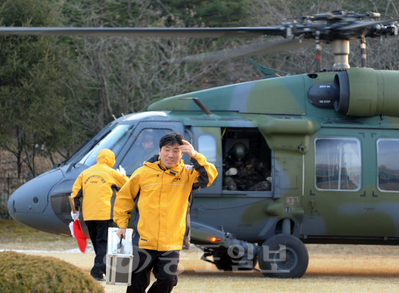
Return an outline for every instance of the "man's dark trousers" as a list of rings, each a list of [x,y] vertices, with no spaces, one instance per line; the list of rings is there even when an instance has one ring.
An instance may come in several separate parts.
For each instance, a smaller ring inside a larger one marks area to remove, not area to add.
[[[154,282],[148,291],[148,293],[169,293],[177,283],[177,270],[179,259],[179,251],[160,251],[141,249],[134,246],[133,251],[134,256],[133,261],[132,285],[127,288],[127,293],[145,293],[146,288],[150,285],[150,274],[152,269],[154,275],[157,280]]]
[[[112,226],[112,220],[104,220],[100,221],[85,221],[85,223],[88,228],[89,233],[96,255],[93,268],[91,270],[91,274],[94,278],[98,278],[102,279],[106,271],[105,257],[107,248],[108,228]]]

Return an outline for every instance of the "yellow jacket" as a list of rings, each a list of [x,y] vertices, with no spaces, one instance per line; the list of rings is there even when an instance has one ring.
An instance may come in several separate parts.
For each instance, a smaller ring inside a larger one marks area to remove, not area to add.
[[[205,157],[198,152],[195,157],[191,159],[193,165],[185,165],[182,160],[176,168],[166,169],[157,159],[144,163],[144,166],[136,170],[128,181],[119,192],[115,203],[114,220],[120,228],[126,228],[132,211],[135,210],[133,222],[134,233],[133,238],[133,245],[146,249],[161,251],[180,250],[189,244],[189,211],[191,203],[191,190],[200,187],[204,188],[212,184],[217,175],[217,171],[214,165],[207,162]]]
[[[120,174],[118,170],[111,169],[115,163],[115,155],[110,149],[102,149],[97,156],[97,164],[85,170],[79,175],[74,184],[72,190],[71,197],[77,210],[80,208],[80,200],[82,197],[82,208],[83,218],[85,221],[96,220],[108,220],[113,219],[113,208],[117,191],[127,182],[128,177]]]

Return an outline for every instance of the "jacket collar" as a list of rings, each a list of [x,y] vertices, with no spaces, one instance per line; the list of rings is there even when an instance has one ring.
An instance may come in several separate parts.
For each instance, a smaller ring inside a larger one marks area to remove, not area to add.
[[[177,176],[181,171],[184,165],[184,163],[182,159],[180,160],[178,165],[176,167],[168,169],[161,163],[159,156],[154,156],[149,160],[144,163],[144,166],[146,166],[156,170],[160,170],[168,174],[173,176]],[[156,159],[155,161],[155,157],[157,157]]]

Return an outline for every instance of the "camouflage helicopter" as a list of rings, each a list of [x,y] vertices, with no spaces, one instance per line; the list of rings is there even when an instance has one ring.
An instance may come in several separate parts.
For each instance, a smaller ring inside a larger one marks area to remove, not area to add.
[[[200,60],[225,58],[248,55],[260,51],[273,52],[316,44],[316,72],[272,78],[224,86],[170,97],[150,104],[145,111],[124,116],[110,123],[57,168],[40,175],[19,188],[8,200],[8,211],[15,220],[37,229],[56,234],[69,234],[68,224],[71,220],[68,198],[74,181],[80,172],[94,164],[99,150],[109,147],[116,155],[116,166],[123,165],[129,176],[149,156],[144,150],[144,137],[150,137],[156,144],[161,136],[172,131],[181,133],[218,168],[219,176],[210,188],[193,192],[194,200],[191,209],[191,241],[204,251],[203,259],[213,263],[221,270],[255,269],[257,262],[264,276],[284,278],[299,278],[306,272],[309,258],[305,243],[368,244],[399,244],[399,238],[399,115],[399,72],[366,68],[366,38],[398,35],[398,25],[394,19],[381,20],[378,13],[359,14],[348,11],[335,11],[328,13],[306,16],[271,27],[241,28],[0,28],[0,34],[27,35],[75,35],[86,36],[247,38],[267,35],[284,37],[276,42],[255,45],[202,56]],[[362,50],[362,68],[350,68],[348,58],[350,52],[349,40],[359,39]],[[320,71],[321,43],[332,44],[335,65],[332,70]],[[197,60],[198,56],[190,56],[187,61]],[[246,177],[240,177],[240,172],[244,172]]]

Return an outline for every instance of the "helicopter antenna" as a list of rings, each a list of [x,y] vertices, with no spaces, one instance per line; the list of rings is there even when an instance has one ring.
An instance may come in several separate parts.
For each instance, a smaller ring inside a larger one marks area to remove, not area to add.
[[[182,100],[193,100],[200,108],[206,115],[207,116],[213,116],[213,114],[198,98],[194,97],[190,97],[188,98],[182,98]]]
[[[316,72],[320,72],[321,66],[321,55],[322,47],[320,41],[320,31],[316,31],[315,38],[315,44],[316,54],[315,58],[316,68]]]

